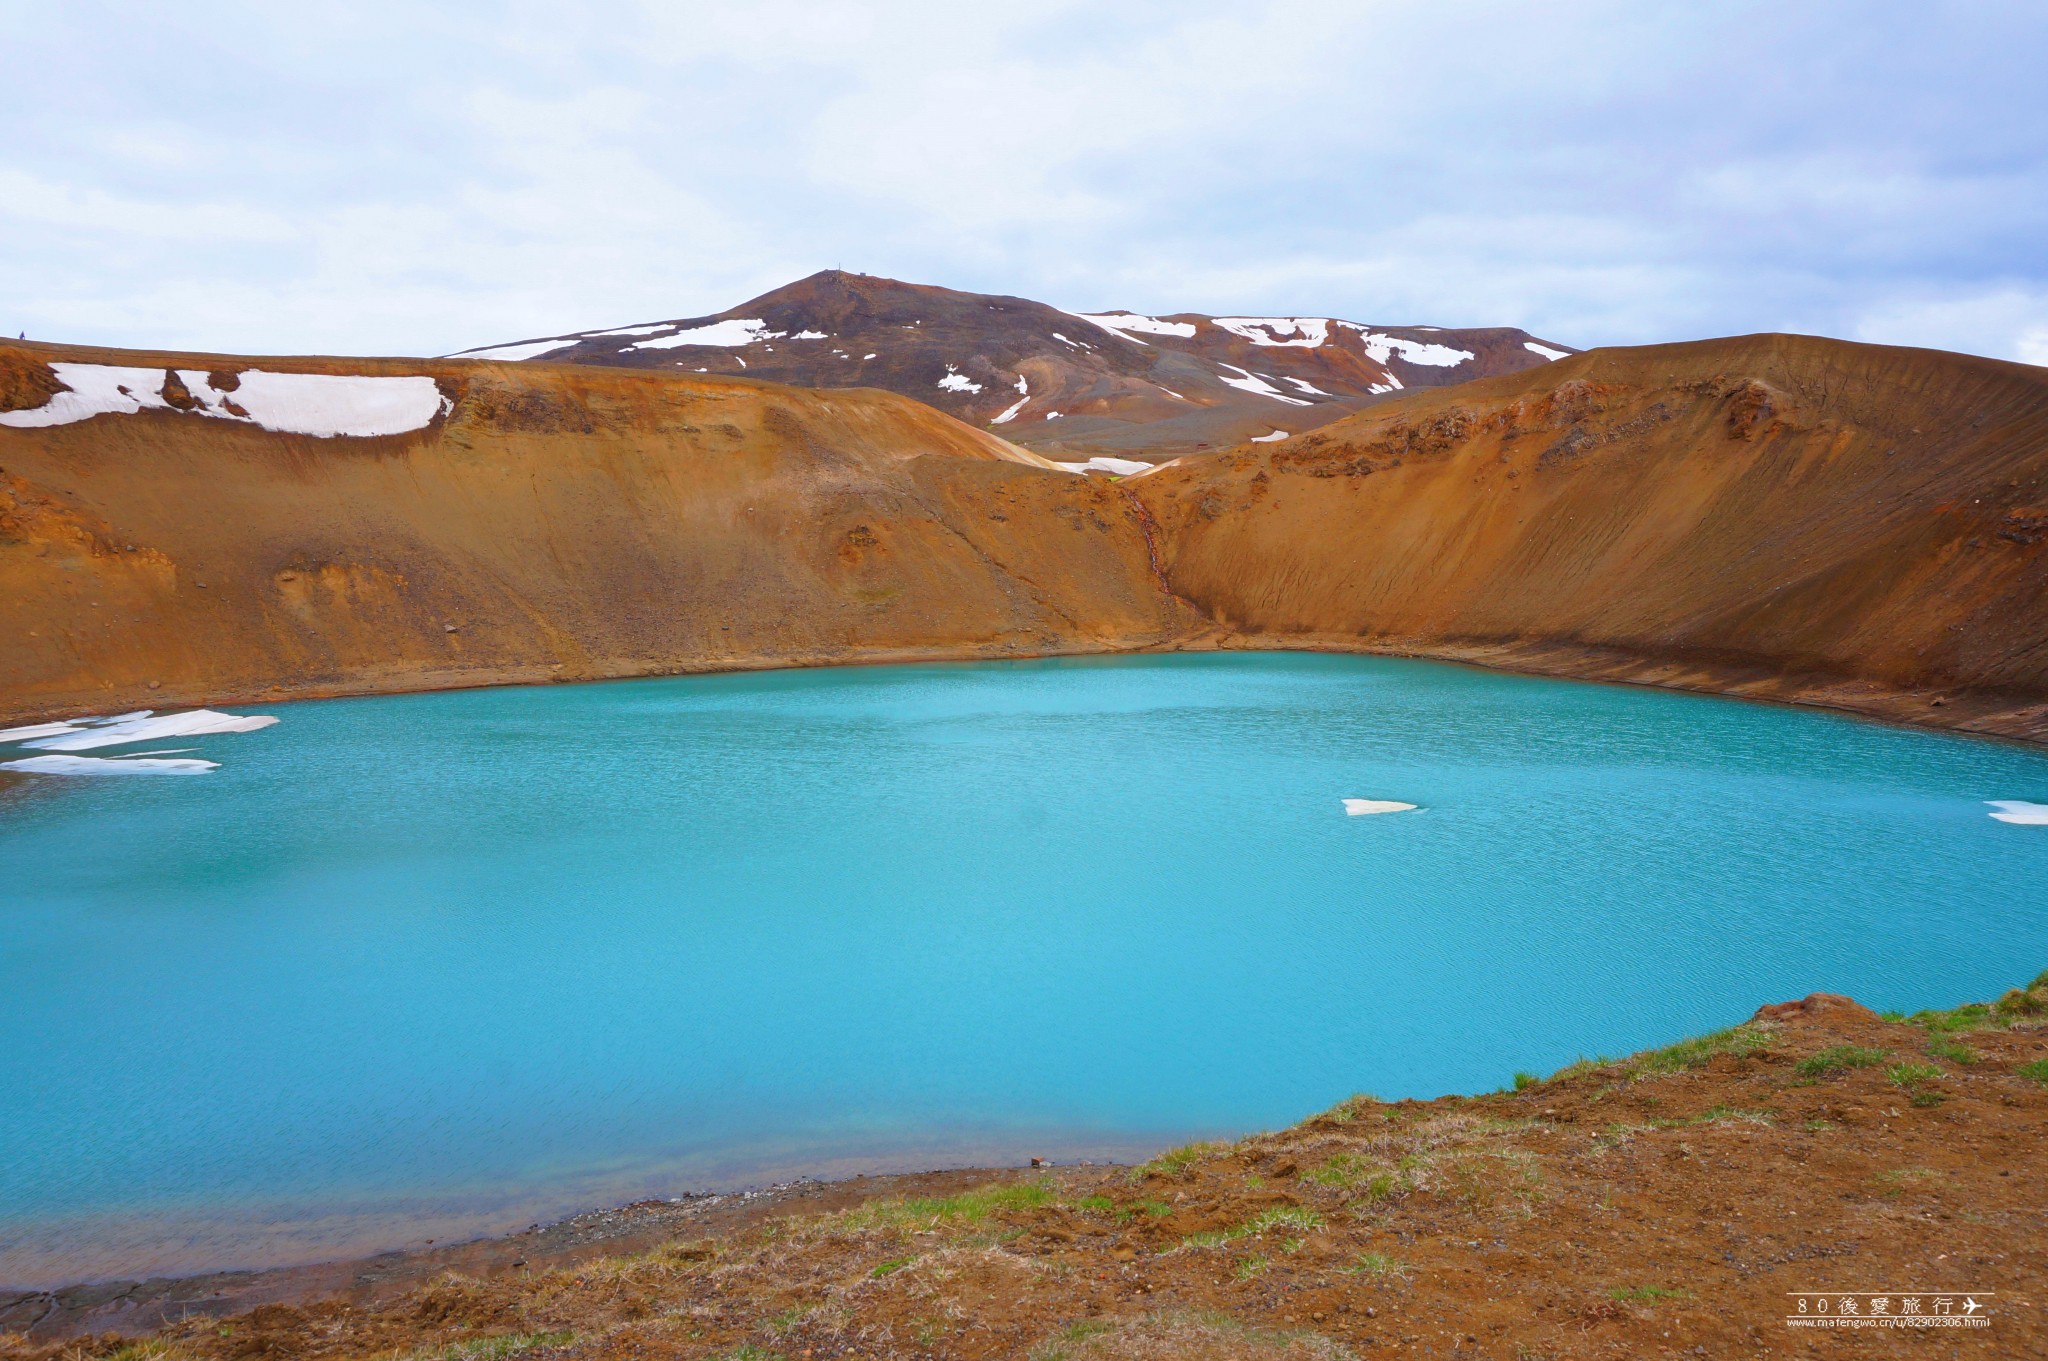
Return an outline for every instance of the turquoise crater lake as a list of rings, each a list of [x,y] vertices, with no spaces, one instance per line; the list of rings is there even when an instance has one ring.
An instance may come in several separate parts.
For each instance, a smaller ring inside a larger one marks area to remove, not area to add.
[[[1162,1143],[1286,1124],[1358,1090],[1391,1097],[1485,1090],[1594,1052],[1620,1053],[1744,1019],[1757,1005],[1825,988],[1899,1010],[1988,997],[2048,966],[2048,828],[1993,821],[1986,800],[2048,800],[2048,757],[2028,749],[1731,701],[1372,658],[1234,654],[784,672],[290,704],[265,731],[177,740],[222,768],[183,777],[0,777],[0,1285],[309,1260],[511,1227],[603,1203],[808,1173],[1139,1154]],[[1344,798],[1412,801],[1419,811],[1346,817]]]

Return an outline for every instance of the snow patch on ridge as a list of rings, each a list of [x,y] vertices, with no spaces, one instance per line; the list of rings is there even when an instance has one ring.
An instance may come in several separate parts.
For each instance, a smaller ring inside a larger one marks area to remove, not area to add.
[[[1090,471],[1101,471],[1120,476],[1128,476],[1153,470],[1154,464],[1102,456],[1096,456],[1080,462],[1065,462],[1055,461],[1058,467],[1077,474],[1084,474]]]
[[[1410,340],[1374,331],[1358,323],[1339,322],[1343,326],[1359,333],[1366,353],[1374,362],[1384,365],[1390,356],[1397,353],[1406,363],[1438,367],[1451,367],[1474,359],[1476,353],[1443,345]]]
[[[637,349],[655,349],[697,345],[702,346],[738,347],[764,340],[782,338],[785,333],[768,330],[765,321],[758,319],[733,319],[679,331],[667,336],[639,342],[630,348]]]
[[[1070,314],[1127,339],[1137,339],[1130,332],[1188,338],[1195,336],[1197,328],[1194,323],[1172,322],[1153,317],[1125,312],[1104,314]]]
[[[1560,350],[1532,341],[1525,341],[1524,348],[1554,362],[1570,357],[1569,352]]]
[[[1014,389],[1022,395],[1019,400],[993,419],[990,424],[994,425],[1007,423],[1014,418],[1028,401],[1028,379],[1019,373]]]
[[[982,385],[963,374],[956,372],[954,366],[949,364],[946,375],[939,380],[937,385],[941,390],[979,394],[983,389]]]
[[[1250,441],[1259,443],[1280,441],[1289,437],[1289,431],[1275,429],[1267,435],[1252,437]]]
[[[207,371],[176,370],[194,405],[182,413],[254,424],[270,431],[323,437],[392,435],[420,429],[450,408],[432,377],[423,375],[373,376],[279,373],[250,369],[238,373],[239,385],[229,393],[213,388]],[[180,411],[163,394],[170,370],[53,361],[50,368],[67,388],[36,409],[0,413],[0,424],[27,428],[69,424],[103,414],[132,414],[145,410]]]
[[[529,360],[543,354],[575,344],[581,337],[511,344],[459,352],[449,357],[462,359],[513,362]],[[595,333],[600,335],[616,333]]]
[[[1310,405],[1308,401],[1286,395],[1270,383],[1244,369],[1226,363],[1219,365],[1238,374],[1238,378],[1219,375],[1220,381],[1235,388],[1259,395],[1267,396],[1284,403],[1300,406]]]
[[[1271,347],[1319,347],[1328,339],[1329,319],[1310,317],[1218,317],[1213,319],[1217,326],[1256,345]]]

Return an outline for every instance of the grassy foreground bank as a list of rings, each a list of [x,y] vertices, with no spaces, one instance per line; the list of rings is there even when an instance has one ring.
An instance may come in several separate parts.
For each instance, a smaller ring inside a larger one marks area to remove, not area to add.
[[[2035,1166],[2048,1121],[2048,973],[1992,1003],[1901,1018],[1826,995],[1763,1009],[1750,1023],[1626,1058],[1585,1060],[1545,1079],[1523,1073],[1492,1096],[1384,1103],[1361,1095],[1281,1132],[1168,1151],[1139,1169],[1078,1168],[1004,1174],[960,1194],[871,1200],[829,1213],[770,1217],[563,1269],[446,1276],[376,1305],[331,1298],[180,1321],[147,1338],[0,1339],[4,1361],[301,1357],[434,1361],[509,1358],[1111,1358],[1424,1356],[1585,1357],[1804,1355],[2048,1355],[2041,1313],[2048,1204]],[[1886,1292],[1888,1315],[1912,1293],[1925,1317],[1975,1301],[1986,1327],[1869,1328],[1852,1337],[1788,1324],[1800,1292]]]

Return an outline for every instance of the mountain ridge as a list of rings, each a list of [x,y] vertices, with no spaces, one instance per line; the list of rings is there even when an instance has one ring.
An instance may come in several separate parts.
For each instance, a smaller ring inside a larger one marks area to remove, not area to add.
[[[1052,457],[1106,455],[1151,462],[1310,429],[1404,390],[1536,367],[1576,351],[1509,327],[1378,326],[1335,318],[1069,312],[1017,296],[977,294],[828,269],[707,316],[634,324],[467,350],[448,357],[618,366],[756,377],[810,388],[877,387],[906,395]]]

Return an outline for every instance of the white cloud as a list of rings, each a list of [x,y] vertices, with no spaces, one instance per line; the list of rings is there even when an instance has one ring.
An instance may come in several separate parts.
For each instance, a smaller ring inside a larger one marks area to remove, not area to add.
[[[1774,329],[1897,338],[2010,355],[2041,354],[2048,271],[2037,245],[2048,226],[2048,100],[2030,60],[2048,41],[2048,11],[1931,0],[1912,26],[1875,24],[1847,0],[1662,8],[1605,0],[1536,8],[1490,0],[1452,8],[1413,1],[976,6],[932,3],[510,4],[487,24],[464,7],[368,0],[342,10],[192,2],[172,10],[132,9],[119,24],[84,6],[15,7],[0,61],[0,110],[16,131],[0,154],[0,328],[80,341],[274,351],[428,352],[719,310],[814,269],[833,265],[1095,309],[1344,316],[1371,323],[1516,324],[1574,346]]]

